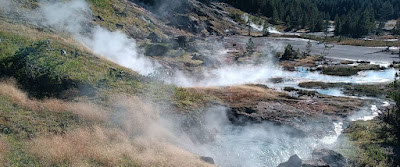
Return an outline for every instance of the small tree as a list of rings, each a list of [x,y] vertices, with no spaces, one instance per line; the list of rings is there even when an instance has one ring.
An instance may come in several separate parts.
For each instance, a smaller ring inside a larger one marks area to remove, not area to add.
[[[331,44],[331,46],[328,42],[328,37],[326,33],[324,39],[322,43],[324,44],[324,49],[322,53],[321,54],[322,57],[325,57],[329,55],[329,53],[330,49],[334,47],[335,46]]]
[[[285,50],[283,54],[281,55],[280,60],[293,60],[297,58],[298,58],[298,54],[300,54],[295,50],[294,50],[293,46],[290,44],[288,44],[285,48]]]
[[[400,35],[400,20],[397,20],[396,26],[394,27],[392,31],[393,35]]]
[[[249,38],[248,42],[246,44],[246,48],[247,52],[253,52],[255,48],[255,45],[252,39],[253,38]]]
[[[334,45],[330,45],[326,42],[324,42],[324,49],[322,53],[321,52],[321,56],[325,57],[329,55],[330,49],[331,49],[335,46]]]
[[[263,26],[263,36],[269,36],[270,35],[268,23],[266,21]]]
[[[383,35],[383,29],[385,25],[385,23],[381,21],[381,23],[380,21],[377,29],[376,34],[377,35]]]
[[[271,21],[272,24],[278,24],[279,18],[278,10],[275,8],[273,9],[273,13]]]
[[[329,32],[329,27],[330,25],[329,20],[324,20],[323,23],[323,28],[322,29],[325,35],[327,35]]]
[[[311,52],[312,46],[311,40],[310,39],[307,43],[305,51],[305,55],[304,53],[305,56],[310,56]]]
[[[251,36],[251,22],[249,17],[247,22],[248,30],[248,36]]]

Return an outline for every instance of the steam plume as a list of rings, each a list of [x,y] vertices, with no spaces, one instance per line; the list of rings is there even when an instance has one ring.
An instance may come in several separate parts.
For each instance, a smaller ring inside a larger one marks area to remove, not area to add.
[[[64,32],[71,34],[75,39],[85,44],[85,45],[96,53],[105,57],[108,59],[126,67],[134,70],[144,75],[147,75],[153,72],[157,65],[142,55],[138,53],[138,49],[135,40],[127,37],[123,32],[119,31],[112,32],[99,26],[90,25],[91,11],[88,4],[83,0],[75,0],[58,2],[54,2],[43,0],[39,2],[40,4],[40,8],[32,13],[34,17],[28,17],[35,23],[49,27]]]

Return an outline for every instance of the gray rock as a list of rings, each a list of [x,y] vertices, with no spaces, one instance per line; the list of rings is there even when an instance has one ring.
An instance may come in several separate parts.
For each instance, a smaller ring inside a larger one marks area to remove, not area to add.
[[[115,24],[118,29],[123,29],[124,27],[124,25],[122,24],[116,23],[118,24]]]
[[[295,155],[291,156],[287,162],[282,163],[277,166],[279,167],[301,167],[302,165],[302,161],[297,155],[296,153]]]
[[[327,163],[320,159],[321,160],[305,160],[303,164],[302,163],[302,167],[329,167],[329,165]]]
[[[156,33],[153,32],[151,33],[147,36],[147,39],[150,39],[152,43],[160,43],[161,41],[161,39],[159,37]]]
[[[204,156],[200,156],[200,158],[201,160],[210,164],[215,164],[214,160],[212,159],[214,158]]]
[[[313,160],[323,160],[328,165],[331,167],[343,167],[347,165],[346,160],[343,155],[332,150],[324,149],[316,149],[318,150],[314,150],[312,154]]]
[[[68,53],[64,50],[61,50],[61,55],[66,55]]]
[[[154,44],[156,45],[153,45],[147,48],[146,51],[145,55],[150,56],[161,56],[165,55],[168,51],[169,50],[166,46],[158,44]]]
[[[347,160],[345,159],[343,155],[332,150],[324,149],[318,149],[313,151],[311,159],[305,160],[302,161],[297,155],[293,155],[287,162],[279,164],[279,166],[277,167],[343,167],[347,165]]]

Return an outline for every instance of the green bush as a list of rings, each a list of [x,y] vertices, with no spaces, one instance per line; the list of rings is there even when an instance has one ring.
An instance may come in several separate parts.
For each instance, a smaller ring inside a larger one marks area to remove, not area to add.
[[[285,48],[285,50],[283,54],[281,55],[280,60],[292,60],[296,59],[300,57],[300,52],[298,50],[296,51],[291,44],[288,44]]]

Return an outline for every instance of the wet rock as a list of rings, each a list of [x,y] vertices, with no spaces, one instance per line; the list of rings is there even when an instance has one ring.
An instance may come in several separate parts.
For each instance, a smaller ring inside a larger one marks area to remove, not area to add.
[[[215,164],[215,163],[213,159],[214,158],[204,156],[200,156],[200,159],[205,162],[211,164]]]
[[[343,167],[347,165],[346,160],[343,155],[332,150],[324,149],[316,149],[318,150],[314,150],[312,154],[312,159],[315,160],[319,161],[322,160],[322,161],[327,163],[330,167]]]
[[[280,77],[275,77],[277,78],[270,78],[269,81],[273,83],[283,83],[284,82],[284,78]]]
[[[302,165],[302,161],[298,156],[296,153],[295,155],[291,156],[287,162],[282,163],[277,166],[279,167],[301,167]]]
[[[297,155],[293,155],[287,162],[283,163],[282,163],[277,167],[294,167],[298,166],[305,167],[343,167],[347,165],[347,160],[341,154],[329,149],[318,149],[313,151],[311,159],[305,160],[302,161]]]
[[[306,160],[302,165],[302,167],[330,167],[327,163],[322,160]]]
[[[370,64],[370,61],[366,61],[360,60],[361,61],[357,61],[357,63],[362,64]]]

